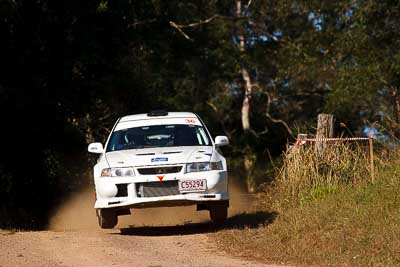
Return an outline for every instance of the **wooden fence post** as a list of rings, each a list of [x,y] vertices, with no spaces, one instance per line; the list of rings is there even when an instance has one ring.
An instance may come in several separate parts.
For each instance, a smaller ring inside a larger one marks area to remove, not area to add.
[[[371,179],[372,183],[374,183],[375,177],[374,158],[374,154],[373,141],[373,135],[369,135],[369,147],[370,161],[370,165]]]
[[[318,114],[317,132],[316,137],[317,139],[322,138],[329,138],[334,137],[334,116],[331,114]],[[326,145],[325,142],[317,140],[315,146],[316,151],[317,155],[321,156],[323,153]]]

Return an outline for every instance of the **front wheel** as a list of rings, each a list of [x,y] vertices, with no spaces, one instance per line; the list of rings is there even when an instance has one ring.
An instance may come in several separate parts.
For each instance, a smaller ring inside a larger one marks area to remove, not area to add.
[[[118,217],[115,211],[111,209],[98,209],[97,212],[98,221],[99,225],[102,229],[111,229],[115,227],[113,226],[116,226],[118,222]]]
[[[227,219],[228,211],[228,207],[224,206],[216,206],[214,207],[210,207],[209,211],[211,220],[214,224],[219,225],[226,223]]]

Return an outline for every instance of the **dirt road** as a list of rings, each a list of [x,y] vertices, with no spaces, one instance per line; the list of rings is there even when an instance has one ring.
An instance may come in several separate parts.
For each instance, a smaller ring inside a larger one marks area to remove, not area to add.
[[[28,232],[20,232],[0,231],[0,267],[13,266],[149,266],[161,266],[166,267],[171,266],[269,266],[228,255],[216,247],[210,233],[217,230],[209,222],[208,211],[196,212],[195,207],[161,208],[134,210],[134,215],[121,217],[116,229],[110,230],[99,230],[93,206],[93,190],[90,188],[73,196],[61,207],[56,211],[50,223],[48,231]],[[246,197],[241,197],[241,192],[236,190],[231,198],[230,216],[249,209],[250,203]]]
[[[268,266],[232,257],[218,250],[206,234],[211,230],[209,224],[194,224],[184,226],[127,228],[122,230],[86,231],[76,231],[54,232],[50,231],[34,232],[0,232],[0,266],[126,266],[166,266]]]

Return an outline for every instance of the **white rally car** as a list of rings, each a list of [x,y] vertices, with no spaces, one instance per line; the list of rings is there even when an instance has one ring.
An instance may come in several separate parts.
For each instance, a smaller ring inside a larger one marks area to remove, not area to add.
[[[112,228],[117,224],[119,215],[130,215],[130,208],[163,207],[189,205],[197,205],[197,210],[209,210],[211,220],[218,225],[226,220],[229,203],[227,169],[226,161],[220,152],[219,147],[230,144],[227,136],[217,136],[213,142],[207,128],[196,114],[187,112],[175,112],[156,111],[146,114],[141,114],[126,116],[119,119],[114,126],[104,148],[101,143],[93,143],[89,145],[88,152],[101,154],[94,168],[94,178],[96,194],[95,208],[101,228]]]

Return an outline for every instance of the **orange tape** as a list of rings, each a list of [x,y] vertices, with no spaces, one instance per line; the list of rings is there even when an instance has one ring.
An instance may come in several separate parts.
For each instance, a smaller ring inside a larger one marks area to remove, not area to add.
[[[301,142],[325,142],[344,141],[365,141],[371,139],[367,137],[353,137],[351,138],[311,138],[297,139],[295,145],[299,145],[303,143]]]

